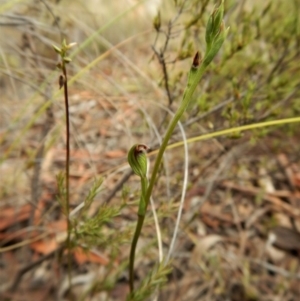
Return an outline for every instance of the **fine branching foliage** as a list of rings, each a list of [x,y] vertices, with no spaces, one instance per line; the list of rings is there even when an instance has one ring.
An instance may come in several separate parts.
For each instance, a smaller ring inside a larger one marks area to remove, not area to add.
[[[154,269],[147,275],[145,279],[143,279],[139,287],[135,290],[133,294],[128,295],[127,299],[125,300],[130,301],[136,300],[140,301],[145,300],[150,297],[153,296],[153,293],[161,288],[166,284],[168,280],[168,276],[171,272],[172,268],[164,263],[162,263],[152,268]]]

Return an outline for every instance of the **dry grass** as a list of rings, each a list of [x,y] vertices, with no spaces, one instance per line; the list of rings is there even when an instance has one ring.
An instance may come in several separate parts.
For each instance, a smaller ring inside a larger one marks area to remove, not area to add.
[[[145,143],[155,149],[169,119],[164,110],[175,108],[183,91],[190,59],[167,65],[174,102],[169,108],[160,67],[151,50],[155,35],[150,26],[152,20],[134,9],[92,39],[94,32],[126,8],[121,6],[111,15],[92,3],[85,5],[77,0],[71,8],[65,2],[48,4],[53,14],[60,17],[60,30],[72,41],[79,43],[70,68],[71,156],[71,205],[74,210],[82,203],[95,177],[103,177],[103,183],[88,213],[89,220],[107,201],[107,206],[116,209],[118,214],[102,225],[98,244],[87,254],[79,247],[74,249],[73,294],[67,294],[66,263],[46,255],[59,250],[66,236],[65,218],[56,199],[57,189],[56,175],[64,169],[65,143],[63,98],[57,82],[58,73],[55,69],[57,58],[52,48],[52,43],[60,44],[60,34],[52,15],[42,2],[22,1],[0,4],[0,22],[19,24],[1,27],[0,74],[0,165],[0,296],[6,300],[124,300],[128,291],[127,267],[130,242],[135,223],[139,185],[138,178],[131,176],[112,197],[107,198],[129,171],[126,159],[128,149],[135,143]],[[276,225],[299,229],[299,137],[297,125],[245,133],[240,139],[225,137],[189,145],[189,183],[179,234],[172,260],[173,270],[157,300],[264,300],[296,301],[299,295],[299,250],[277,253],[267,245],[268,233]],[[195,105],[182,120],[187,137],[232,126],[299,115],[299,24],[293,30],[294,15],[292,5],[281,1],[263,14],[263,8],[252,9],[248,0],[243,8],[234,1],[227,1],[226,23],[231,26],[231,34],[222,52],[202,82]],[[167,254],[174,227],[182,187],[184,154],[181,147],[169,151],[153,196],[162,233],[163,251]],[[158,261],[157,240],[153,216],[149,213],[139,246],[136,264],[137,284],[144,279]],[[173,61],[187,48],[190,41],[200,49],[204,23],[212,6],[211,2],[203,14],[203,20],[189,30],[186,39],[183,32],[174,37],[166,53],[166,61]],[[44,257],[46,259],[26,273],[18,285],[10,290],[21,268]],[[185,24],[197,10],[188,7],[176,24]],[[162,12],[164,29],[170,15],[177,14],[175,9]],[[251,100],[251,106],[244,112],[243,101],[246,94]],[[174,136],[174,141],[183,140],[179,130]],[[174,31],[184,27],[175,25]]]

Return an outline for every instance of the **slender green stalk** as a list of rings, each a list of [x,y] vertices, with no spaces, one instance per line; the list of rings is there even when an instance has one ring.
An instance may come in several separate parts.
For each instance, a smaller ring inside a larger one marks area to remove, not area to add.
[[[145,198],[146,207],[147,207],[149,202],[156,179],[161,162],[165,151],[169,141],[178,122],[182,116],[187,107],[192,96],[196,88],[198,83],[205,72],[206,66],[202,65],[200,68],[197,78],[199,78],[199,80],[194,82],[186,92],[186,94],[182,104],[179,108],[177,112],[175,114],[169,125],[164,138],[158,152],[153,169],[149,184]]]
[[[138,219],[135,231],[131,245],[129,261],[129,282],[130,292],[133,296],[134,290],[134,268],[135,256],[135,252],[137,244],[143,225],[145,217],[145,214],[144,216],[140,215],[138,215]]]

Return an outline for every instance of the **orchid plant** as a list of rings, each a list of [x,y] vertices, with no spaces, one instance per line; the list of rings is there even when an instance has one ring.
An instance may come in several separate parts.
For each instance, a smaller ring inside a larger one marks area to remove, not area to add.
[[[220,49],[228,33],[228,27],[226,30],[223,22],[224,6],[224,2],[222,1],[219,7],[216,8],[210,16],[206,28],[206,34],[205,38],[206,42],[206,50],[203,59],[201,60],[199,52],[195,54],[188,76],[186,87],[182,99],[181,103],[173,117],[167,129],[156,158],[150,180],[147,179],[147,161],[146,152],[149,148],[143,144],[137,144],[132,147],[128,154],[128,161],[134,173],[140,177],[141,185],[141,192],[138,213],[138,219],[131,246],[129,262],[129,280],[130,294],[133,299],[134,295],[134,269],[135,253],[138,240],[140,236],[152,192],[163,156],[169,141],[177,124],[188,107],[191,101],[196,88],[208,67]]]

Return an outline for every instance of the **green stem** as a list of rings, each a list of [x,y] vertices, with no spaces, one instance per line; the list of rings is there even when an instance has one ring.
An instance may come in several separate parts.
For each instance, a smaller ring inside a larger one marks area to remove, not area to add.
[[[135,231],[131,245],[130,255],[129,260],[129,281],[130,291],[131,295],[133,295],[134,289],[134,271],[135,253],[137,244],[143,225],[145,217],[145,215],[138,215],[138,219]]]
[[[146,203],[145,200],[145,196],[147,191],[148,185],[148,180],[146,176],[145,177],[141,177],[141,198],[139,203],[139,207],[138,214],[140,216],[145,216],[147,209]]]
[[[176,126],[178,122],[182,116],[188,105],[198,84],[204,73],[208,65],[201,64],[196,74],[195,79],[187,89],[183,99],[181,105],[175,114],[169,125],[164,138],[161,145],[155,162],[147,191],[145,197],[145,204],[147,209],[149,203],[152,192],[157,176],[160,165],[165,151],[169,141]]]
[[[129,281],[130,291],[132,295],[134,291],[134,269],[135,255],[137,243],[142,229],[146,213],[147,208],[144,197],[145,197],[148,185],[148,180],[146,176],[145,177],[141,177],[141,195],[139,204],[138,215],[138,219],[135,231],[131,245],[130,255],[129,260]]]

